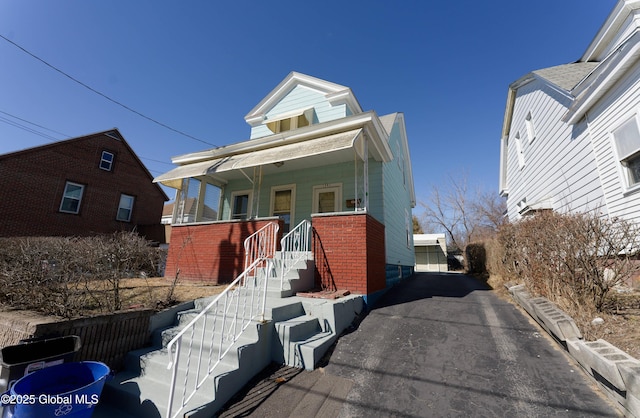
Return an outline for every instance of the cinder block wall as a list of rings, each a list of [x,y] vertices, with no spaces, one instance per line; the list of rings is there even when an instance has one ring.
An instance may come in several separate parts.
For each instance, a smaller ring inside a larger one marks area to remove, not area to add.
[[[231,282],[243,271],[244,255],[244,240],[258,230],[274,220],[257,220],[253,221],[221,222],[206,224],[176,225],[172,227],[171,238],[164,276],[173,278],[179,269],[179,280],[209,281],[214,284]],[[278,238],[278,245],[282,235],[280,232]],[[282,230],[282,221],[279,222]]]
[[[385,289],[385,266],[386,260],[384,226],[370,215],[364,213],[354,214],[325,215],[312,217],[313,232],[313,249],[316,268],[316,285],[333,290],[345,289],[355,293],[366,295]]]

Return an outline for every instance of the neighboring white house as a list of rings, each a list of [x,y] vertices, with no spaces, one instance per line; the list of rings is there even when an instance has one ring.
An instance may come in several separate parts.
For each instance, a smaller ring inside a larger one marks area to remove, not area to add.
[[[615,7],[582,56],[577,62],[534,71],[513,82],[509,87],[501,141],[500,176],[500,194],[507,198],[507,215],[512,222],[534,211],[550,209],[562,212],[595,210],[607,216],[640,221],[640,0],[619,0]]]
[[[416,264],[414,269],[418,272],[444,272],[448,271],[447,264],[447,259],[446,238],[444,233],[439,234],[414,234],[413,237],[415,252]]]

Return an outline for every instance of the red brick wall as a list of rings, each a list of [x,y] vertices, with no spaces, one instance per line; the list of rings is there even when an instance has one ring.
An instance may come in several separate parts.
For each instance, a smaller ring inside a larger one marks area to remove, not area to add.
[[[368,214],[354,214],[352,215],[324,216],[313,217],[313,248],[316,267],[316,284],[332,290],[348,290],[354,293],[365,294],[370,294],[384,289],[386,285],[385,276],[386,257],[385,253],[384,226]]]
[[[103,134],[96,134],[0,156],[0,236],[47,236],[76,235],[83,236],[132,229],[138,225],[155,225],[160,223],[165,196],[161,189],[152,182],[152,178],[125,142],[111,138]],[[79,214],[61,213],[59,209],[66,181],[85,185]],[[135,202],[131,222],[116,221],[116,215],[121,193],[135,196]],[[103,150],[115,153],[113,171],[100,170],[99,163]]]
[[[171,238],[165,271],[165,277],[174,278],[179,268],[179,279],[203,281],[209,281],[215,284],[232,282],[243,270],[244,256],[243,242],[246,238],[273,220],[264,220],[260,221],[224,222],[206,224],[176,225],[172,227]],[[284,225],[280,221],[280,229]],[[278,235],[278,243],[282,236]]]

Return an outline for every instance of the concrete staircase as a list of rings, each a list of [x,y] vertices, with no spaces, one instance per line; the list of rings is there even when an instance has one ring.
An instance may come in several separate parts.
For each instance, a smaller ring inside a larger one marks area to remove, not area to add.
[[[273,361],[280,363],[311,370],[338,336],[364,308],[361,296],[351,296],[335,300],[314,299],[290,296],[296,292],[310,289],[313,284],[313,261],[306,256],[287,276],[282,291],[279,277],[271,277],[268,282],[266,322],[252,321],[245,331],[215,370],[187,405],[185,417],[211,417],[217,411],[254,376]],[[166,346],[170,340],[213,299],[206,298],[184,306],[182,310],[165,315],[174,318],[173,323],[165,318],[153,333],[153,346],[129,353],[125,362],[125,368],[106,384],[100,401],[93,418],[114,417],[166,417],[171,374],[167,367],[170,361]],[[190,376],[194,375],[199,361],[198,355],[200,347],[196,346],[189,364]],[[186,369],[178,370],[176,393],[181,395],[184,385]],[[187,383],[187,394],[191,391],[194,383],[191,377]],[[211,346],[207,344],[201,348],[206,354]],[[219,336],[212,343],[218,344]]]

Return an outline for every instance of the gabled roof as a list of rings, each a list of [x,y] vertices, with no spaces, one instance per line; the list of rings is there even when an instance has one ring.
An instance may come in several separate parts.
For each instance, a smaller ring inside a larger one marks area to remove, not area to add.
[[[319,92],[323,94],[334,105],[345,103],[354,114],[361,113],[362,109],[350,88],[314,77],[296,72],[292,72],[282,81],[245,116],[245,120],[249,125],[254,126],[260,125],[264,121],[266,113],[288,94],[295,87],[301,85]]]
[[[124,138],[117,128],[108,130],[73,138],[33,147],[28,148],[0,155],[0,160],[10,158],[15,158],[25,154],[37,152],[46,149],[54,148],[82,141],[87,141],[93,138],[105,136],[122,143],[144,172],[151,182],[154,178]],[[166,200],[170,200],[160,186],[154,184],[162,194]]]
[[[576,62],[578,63],[573,63],[556,66],[533,71],[533,74],[548,81],[561,89],[569,92],[594,70],[599,64],[598,62]]]

